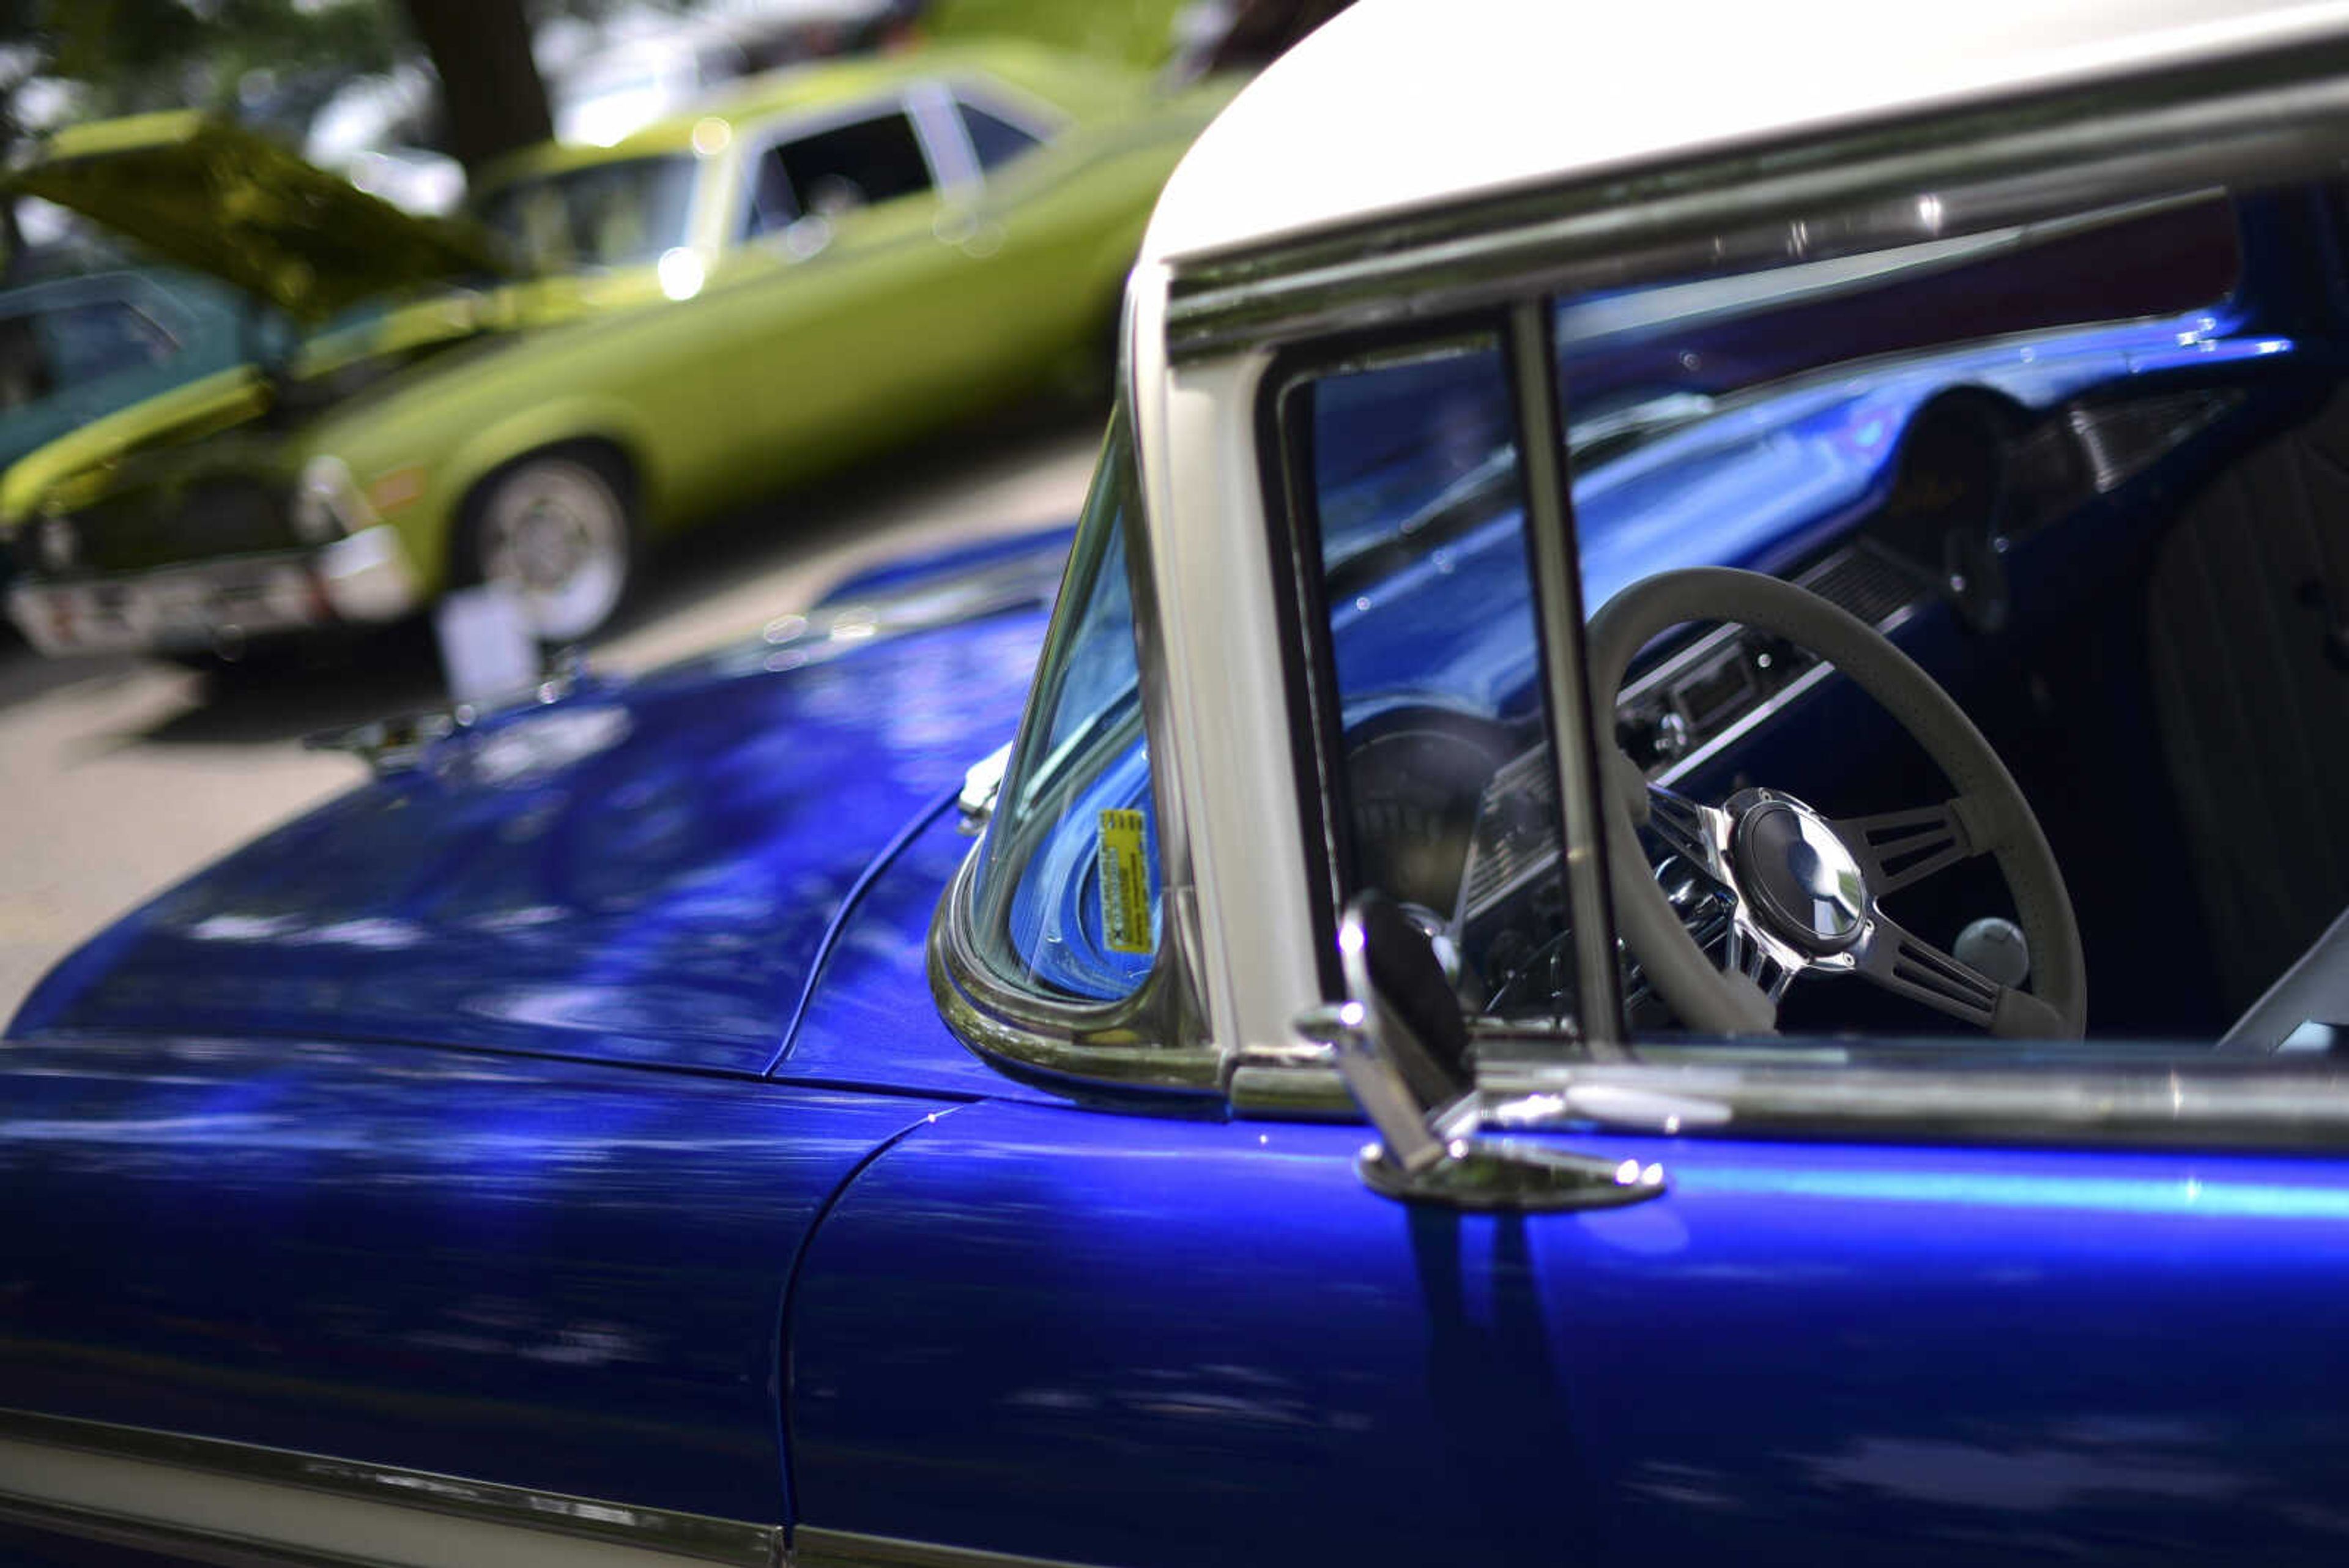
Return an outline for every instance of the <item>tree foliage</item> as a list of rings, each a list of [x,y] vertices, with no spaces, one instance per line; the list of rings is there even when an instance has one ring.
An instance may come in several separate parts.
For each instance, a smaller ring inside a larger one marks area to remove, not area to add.
[[[297,138],[308,118],[336,88],[351,78],[388,72],[402,61],[430,58],[445,88],[444,119],[451,151],[469,165],[552,134],[545,94],[530,51],[531,22],[542,13],[595,16],[614,0],[0,0],[0,161],[16,155],[30,131],[24,109],[32,83],[64,84],[73,88],[78,114],[92,118],[191,107],[235,115]],[[12,202],[0,192],[0,281],[22,254]]]
[[[178,107],[231,109],[257,71],[281,78],[314,74],[338,78],[388,70],[411,46],[394,10],[377,0],[0,0],[0,51],[10,55],[9,86],[43,77],[77,85],[93,114],[109,115]]]

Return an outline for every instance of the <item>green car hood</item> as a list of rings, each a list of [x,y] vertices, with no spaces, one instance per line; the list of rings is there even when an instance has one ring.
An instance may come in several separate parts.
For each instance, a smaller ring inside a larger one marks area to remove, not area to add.
[[[306,322],[318,322],[367,299],[398,289],[506,272],[487,235],[467,224],[411,215],[303,161],[264,137],[197,113],[180,111],[91,123],[60,131],[47,142],[37,161],[11,178],[10,187],[72,210],[181,265],[219,277]]]

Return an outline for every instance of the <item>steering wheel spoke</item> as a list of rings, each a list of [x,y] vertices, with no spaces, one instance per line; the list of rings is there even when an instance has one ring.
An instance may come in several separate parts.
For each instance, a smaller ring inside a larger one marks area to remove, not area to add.
[[[1723,948],[1723,970],[1742,973],[1753,982],[1773,1004],[1781,1002],[1799,970],[1781,962],[1733,917],[1728,923]]]
[[[2000,1015],[2002,996],[2008,989],[1893,921],[1878,909],[1873,915],[1868,934],[1855,952],[1857,972],[1881,988],[1926,1005],[1961,1022],[1990,1031]]]
[[[1871,889],[1879,897],[1917,883],[1953,865],[1999,847],[1982,826],[1986,815],[1970,797],[1961,796],[1934,806],[1835,820],[1830,826],[1862,866]]]
[[[1730,816],[1723,809],[1707,805],[1652,784],[1648,789],[1648,815],[1645,826],[1673,853],[1717,882],[1727,883],[1723,858],[1728,837]]]

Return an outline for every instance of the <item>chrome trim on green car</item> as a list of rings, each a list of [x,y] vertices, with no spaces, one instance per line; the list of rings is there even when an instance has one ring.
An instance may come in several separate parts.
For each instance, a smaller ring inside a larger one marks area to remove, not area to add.
[[[233,556],[92,579],[20,578],[7,592],[7,616],[42,654],[203,649],[240,642],[242,638],[339,624],[374,624],[398,619],[422,602],[418,576],[399,533],[380,524],[316,548]]]

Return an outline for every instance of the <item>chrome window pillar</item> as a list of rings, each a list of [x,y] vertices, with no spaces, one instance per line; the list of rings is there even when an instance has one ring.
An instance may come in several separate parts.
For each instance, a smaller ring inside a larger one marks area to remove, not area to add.
[[[1599,1059],[1620,1059],[1622,1012],[1604,853],[1597,747],[1610,742],[1595,730],[1582,640],[1585,614],[1566,459],[1564,407],[1559,387],[1553,312],[1546,299],[1536,296],[1510,307],[1506,341],[1519,425],[1518,444],[1526,499],[1526,533],[1535,586],[1536,620],[1553,765],[1557,772],[1563,865],[1574,936],[1578,1016],[1575,1021],[1588,1053]]]

